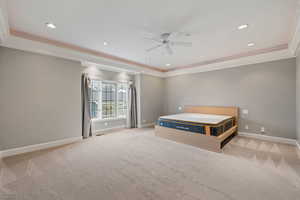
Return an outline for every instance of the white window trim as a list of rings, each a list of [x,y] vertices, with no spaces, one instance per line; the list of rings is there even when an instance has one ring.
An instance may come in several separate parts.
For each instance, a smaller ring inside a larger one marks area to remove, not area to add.
[[[125,120],[128,118],[124,117],[117,117],[115,118],[102,119],[100,118],[94,118],[93,117],[92,122],[99,122],[114,121]]]

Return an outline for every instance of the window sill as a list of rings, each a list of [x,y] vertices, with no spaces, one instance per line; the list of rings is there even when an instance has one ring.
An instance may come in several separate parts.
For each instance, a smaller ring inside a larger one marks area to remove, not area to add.
[[[126,117],[119,117],[121,118],[117,118],[103,119],[96,119],[98,118],[92,119],[92,122],[100,122],[115,121],[122,120],[126,120]]]

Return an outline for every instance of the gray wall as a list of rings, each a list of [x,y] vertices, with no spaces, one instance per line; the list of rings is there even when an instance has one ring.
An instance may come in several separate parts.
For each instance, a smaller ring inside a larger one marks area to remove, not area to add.
[[[105,80],[121,82],[126,82],[133,81],[134,83],[134,75],[129,74],[122,72],[115,72],[103,70],[100,70],[96,67],[88,67],[90,68],[86,68],[83,72],[87,73],[93,78],[101,80]],[[114,128],[126,127],[127,122],[126,119],[120,119],[114,120],[116,119],[112,120],[108,120],[102,121],[104,120],[93,121],[93,128],[94,132],[102,131],[102,130]]]
[[[165,114],[179,113],[178,106],[191,105],[206,105],[229,106],[237,106],[242,109],[248,109],[250,114],[241,116],[240,125],[240,131],[254,133],[260,133],[260,128],[264,125],[266,132],[265,134],[275,136],[290,138],[296,138],[296,69],[296,59],[287,59],[278,61],[215,71],[171,77],[166,79],[166,84]],[[249,130],[245,130],[245,125],[249,126]]]
[[[53,57],[40,55],[6,48],[0,46],[0,92],[1,96],[0,101],[0,125],[1,129],[0,136],[0,141],[2,145],[2,149],[6,149],[41,143],[53,141],[68,138],[81,136],[81,99],[80,82],[81,70],[80,63]]]
[[[296,71],[296,93],[297,99],[296,97],[296,102],[297,110],[296,108],[297,116],[297,138],[300,144],[300,56],[298,51]]]
[[[123,73],[113,72],[101,70],[95,67],[86,68],[81,66],[81,63],[54,57],[0,47],[0,92],[1,96],[0,101],[0,125],[1,129],[0,136],[0,150],[42,143],[74,137],[81,137],[81,74],[85,72],[96,78],[103,80],[120,81],[125,82],[134,79],[134,76]],[[97,121],[93,123],[94,130],[97,131],[126,125],[126,120]]]
[[[140,100],[141,122],[140,122],[142,126],[148,124],[154,123],[163,112],[164,102],[164,96],[165,82],[163,78],[153,76],[149,75],[141,74],[140,77]]]

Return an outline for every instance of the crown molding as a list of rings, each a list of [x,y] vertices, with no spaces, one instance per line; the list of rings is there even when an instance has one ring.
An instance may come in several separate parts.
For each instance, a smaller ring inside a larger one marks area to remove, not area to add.
[[[289,44],[289,50],[292,55],[296,56],[297,54],[298,48],[299,50],[300,36],[300,21],[299,19],[297,24],[295,33],[293,35],[292,39]]]
[[[136,65],[119,62],[106,58],[101,57],[97,55],[93,55],[88,53],[79,51],[72,49],[64,48],[59,46],[46,43],[39,41],[35,41],[21,37],[16,36],[11,33],[9,36],[1,46],[26,51],[47,55],[58,57],[75,61],[77,61],[83,64],[89,63],[93,63],[102,66],[107,66],[106,71],[111,65],[111,70],[115,69],[119,71],[130,71],[138,73],[142,73],[160,77],[164,77],[164,73],[159,71],[154,70],[149,68],[144,68]]]
[[[297,7],[296,12],[297,16],[296,23],[295,27],[294,32],[292,35],[291,41],[290,41],[289,45],[289,49],[292,55],[297,56],[300,42],[300,0],[298,0],[297,3]]]
[[[156,71],[146,68],[142,68],[138,66],[126,64],[118,62],[113,61],[98,56],[92,55],[74,50],[64,48],[56,46],[46,43],[35,41],[30,40],[12,35],[10,35],[2,45],[3,46],[36,53],[53,56],[81,62],[83,66],[89,66],[96,65],[104,70],[116,71],[121,72],[132,72],[146,74],[163,78],[166,77],[176,76],[186,74],[197,73],[218,70],[260,63],[284,59],[295,57],[286,45],[284,49],[278,50],[273,51],[250,56],[235,58],[227,60],[199,66],[187,68],[183,68],[171,71],[165,72],[160,72]]]
[[[279,45],[268,48],[254,50],[243,53],[236,54],[229,56],[218,58],[211,60],[204,61],[197,63],[192,64],[184,66],[172,68],[167,71],[173,71],[183,69],[193,68],[202,66],[206,66],[210,64],[219,63],[227,61],[239,59],[245,57],[253,56],[261,54],[282,50],[284,50],[288,48],[288,44],[281,44],[283,45]]]
[[[290,51],[292,55],[296,56],[299,48],[300,38],[300,18],[298,18],[295,31],[291,40],[289,44],[289,51]]]
[[[0,44],[5,42],[9,35],[9,27],[8,23],[7,6],[7,1],[5,0],[0,0]]]
[[[152,66],[141,63],[124,58],[109,54],[103,52],[90,49],[76,45],[68,43],[50,39],[36,35],[29,33],[12,29],[10,29],[10,34],[13,36],[33,41],[51,45],[54,46],[70,50],[76,51],[82,53],[87,54],[104,59],[111,60],[115,62],[131,65],[137,66],[143,69],[148,69],[153,71],[164,72],[165,70]]]
[[[205,72],[224,69],[238,67],[255,64],[273,61],[291,58],[295,56],[289,52],[291,51],[287,48],[284,49],[255,55],[251,56],[243,57],[222,62],[218,62],[210,64],[194,67],[178,69],[173,71],[169,71],[165,73],[166,77],[176,76],[186,74]]]
[[[87,61],[82,61],[81,64],[82,66],[87,67],[95,67],[100,70],[104,70],[108,71],[119,72],[121,73],[124,72],[128,74],[137,74],[138,72],[131,70],[126,69],[118,67],[115,67],[110,65],[110,66],[102,64],[89,62]]]

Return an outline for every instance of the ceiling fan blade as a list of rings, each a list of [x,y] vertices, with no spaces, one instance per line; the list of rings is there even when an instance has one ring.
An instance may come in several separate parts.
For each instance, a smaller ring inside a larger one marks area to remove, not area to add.
[[[158,39],[154,38],[150,38],[144,37],[144,39],[154,41],[160,43],[162,42]]]
[[[172,55],[173,53],[173,51],[169,45],[166,45],[166,49],[169,55]]]
[[[184,36],[187,37],[191,36],[191,34],[187,32],[173,32],[172,35],[176,37],[180,37]]]
[[[148,52],[149,52],[162,46],[164,45],[162,44],[155,46],[146,50]]]
[[[169,43],[172,45],[176,45],[180,46],[191,47],[192,45],[192,43],[190,42],[175,41]]]

